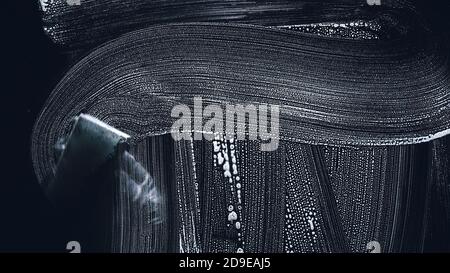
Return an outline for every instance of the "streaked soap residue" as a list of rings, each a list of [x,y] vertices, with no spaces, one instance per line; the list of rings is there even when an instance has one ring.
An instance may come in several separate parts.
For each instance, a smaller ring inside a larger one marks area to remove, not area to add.
[[[120,161],[121,162],[119,168],[121,180],[130,188],[131,193],[133,197],[133,201],[137,202],[141,205],[148,204],[151,206],[154,206],[160,202],[160,197],[152,177],[144,167],[129,153],[126,151],[122,153]],[[159,221],[161,220],[157,217],[151,220],[154,221]]]
[[[341,23],[322,23],[314,24],[294,25],[280,26],[280,28],[314,34],[323,36],[356,39],[379,39],[380,37],[381,24],[375,20],[369,21],[358,20],[358,21],[345,22]]]
[[[237,144],[235,138],[230,138],[228,139],[224,136],[216,135],[212,143],[214,154],[214,166],[218,168],[222,168],[225,184],[225,190],[229,191],[230,195],[227,201],[226,209],[228,214],[227,219],[227,227],[235,231],[237,235],[237,245],[235,251],[238,253],[244,253],[245,249],[244,233],[243,212],[243,208],[244,186],[238,171],[237,152],[236,146]]]
[[[148,26],[169,23],[211,22],[227,22],[244,23],[256,25],[275,26],[295,25],[324,22],[335,22],[339,20],[350,20],[357,14],[364,15],[369,17],[375,14],[369,5],[363,0],[359,1],[351,0],[324,0],[320,1],[312,0],[266,0],[262,1],[234,0],[219,1],[215,0],[121,0],[83,0],[81,5],[69,5],[74,0],[41,0],[44,12],[42,17],[46,27],[46,32],[54,42],[72,50],[77,50],[95,47],[97,45],[127,32]],[[400,6],[406,6],[409,2],[402,0],[392,0],[382,5],[379,10]]]
[[[438,241],[448,242],[449,211],[448,138],[442,138],[449,133],[449,75],[446,51],[412,13],[404,13],[413,19],[404,21],[389,13],[357,19],[344,17],[336,7],[328,3],[333,14],[307,20],[301,12],[304,1],[281,17],[282,4],[249,9],[248,1],[229,1],[244,5],[223,13],[215,9],[197,10],[195,4],[187,10],[197,21],[231,21],[266,25],[271,27],[196,23],[154,27],[130,33],[100,48],[77,64],[55,89],[37,121],[33,136],[33,161],[39,181],[55,166],[48,148],[63,133],[71,116],[86,111],[133,136],[131,151],[142,165],[126,166],[134,175],[122,174],[116,193],[112,251],[120,252],[338,252],[366,252],[368,242],[377,241],[384,252],[422,252]],[[189,103],[196,94],[208,97],[211,102],[280,104],[282,138],[279,149],[272,153],[261,153],[253,141],[172,142],[168,133],[173,120],[168,119],[173,105]],[[79,49],[118,33],[98,20],[93,27],[109,33],[82,40],[80,33],[92,34],[84,25],[72,25],[78,11],[56,5],[45,14],[47,31],[55,42]],[[155,211],[151,203],[162,212],[163,218],[159,225],[152,225]],[[163,13],[162,17],[142,16],[150,24],[168,20]],[[133,20],[125,20],[121,30],[134,30]],[[160,202],[154,202],[153,182],[160,192]],[[241,190],[241,210],[236,205],[238,201],[237,189]],[[190,20],[188,16],[174,20],[182,23]],[[143,169],[149,170],[154,179],[146,175]],[[274,10],[277,17],[265,17]],[[235,163],[231,155],[231,149],[235,151]],[[121,164],[131,160],[127,155]],[[194,1],[205,5],[209,1]],[[116,20],[107,16],[101,20]]]

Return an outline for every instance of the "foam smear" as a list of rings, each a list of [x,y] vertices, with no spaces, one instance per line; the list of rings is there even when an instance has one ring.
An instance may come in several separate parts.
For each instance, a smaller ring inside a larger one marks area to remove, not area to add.
[[[131,197],[132,201],[141,206],[148,205],[153,212],[153,216],[150,222],[153,224],[157,224],[161,222],[161,214],[158,212],[157,207],[161,200],[160,195],[155,185],[155,182],[153,178],[145,168],[137,161],[133,155],[125,151],[120,155],[119,162],[119,168],[120,182],[125,184],[125,188],[128,188],[128,192],[132,195]]]

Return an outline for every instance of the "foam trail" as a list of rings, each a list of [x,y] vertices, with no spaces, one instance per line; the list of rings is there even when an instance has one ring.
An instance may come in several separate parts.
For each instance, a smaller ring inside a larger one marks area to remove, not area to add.
[[[397,9],[385,12],[384,6],[375,13],[355,12],[348,18],[339,13],[344,10],[330,4],[333,12],[308,17],[294,9],[287,18],[274,6],[275,16],[239,17],[242,13],[223,18],[235,23],[186,23],[189,19],[180,17],[183,23],[148,28],[129,33],[98,48],[73,67],[54,90],[36,122],[32,142],[33,165],[40,182],[54,166],[50,146],[65,132],[70,117],[85,111],[131,135],[134,139],[130,151],[153,177],[153,182],[160,193],[160,202],[154,203],[164,216],[160,225],[148,225],[153,218],[152,209],[139,201],[148,197],[145,185],[151,181],[139,167],[130,167],[133,175],[122,175],[115,191],[112,252],[234,252],[241,249],[242,238],[247,252],[364,252],[369,242],[378,241],[383,252],[420,252],[432,249],[436,241],[448,242],[448,152],[448,135],[450,128],[448,49],[412,13]],[[273,153],[260,153],[258,143],[243,141],[235,144],[242,199],[242,223],[227,226],[230,204],[236,205],[229,180],[224,178],[222,166],[215,166],[211,142],[173,143],[170,137],[171,124],[170,111],[177,104],[191,105],[194,96],[202,96],[206,103],[270,103],[282,106],[280,117],[281,137],[279,149]],[[91,46],[77,39],[79,33],[99,33],[85,30],[86,25],[69,25],[51,14],[60,12],[56,6],[48,9],[47,20],[61,23],[47,33],[57,42],[76,49]],[[221,21],[210,13],[203,13],[205,21]],[[149,25],[171,19],[144,16],[155,19]],[[242,25],[235,22],[253,23],[268,26]],[[98,42],[105,38],[100,35],[89,41]],[[94,28],[110,31],[100,23]]]
[[[161,222],[161,218],[160,213],[155,206],[160,203],[160,196],[154,181],[152,177],[142,165],[129,153],[127,151],[123,152],[119,161],[120,181],[127,184],[125,185],[130,188],[130,192],[132,196],[133,201],[139,203],[142,207],[145,203],[155,210],[155,215],[153,219],[151,219],[152,224],[156,224]]]
[[[141,0],[81,0],[80,6],[68,5],[67,0],[55,0],[49,1],[41,0],[44,9],[43,18],[45,25],[45,31],[54,42],[68,49],[75,50],[90,48],[130,31],[149,26],[170,23],[209,22],[229,22],[271,26],[295,25],[322,22],[335,22],[345,20],[351,20],[357,16],[369,18],[379,10],[387,8],[393,9],[411,6],[410,1],[400,0],[384,0],[382,6],[374,10],[363,1],[347,0],[325,0],[321,1],[309,0],[275,0],[267,1],[229,0],[225,1],[209,0],[155,0],[151,1]]]
[[[252,26],[197,23],[199,24],[161,26],[130,33],[101,47],[77,64],[57,86],[36,122],[32,144],[33,158],[39,180],[54,163],[46,147],[53,144],[69,122],[71,117],[83,110],[138,139],[147,136],[169,133],[174,121],[170,114],[174,105],[181,104],[192,106],[194,96],[203,96],[205,103],[255,104],[266,103],[280,105],[280,138],[303,143],[341,146],[350,145],[403,145],[424,142],[446,135],[450,130],[450,110],[448,106],[450,78],[444,49],[420,26],[393,41],[334,39],[308,35],[297,32]],[[211,31],[228,38],[227,45],[211,36]],[[79,82],[90,82],[81,86]]]

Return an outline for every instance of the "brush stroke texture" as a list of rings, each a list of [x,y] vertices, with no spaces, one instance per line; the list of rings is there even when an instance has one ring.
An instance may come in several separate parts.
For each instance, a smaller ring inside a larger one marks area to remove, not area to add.
[[[152,27],[128,33],[99,47],[72,68],[54,90],[36,122],[32,140],[33,163],[39,180],[43,182],[56,166],[51,146],[68,131],[71,117],[86,112],[133,136],[132,151],[154,178],[162,193],[161,209],[167,215],[159,227],[146,224],[146,211],[131,204],[126,181],[118,181],[112,224],[112,252],[235,252],[239,245],[236,232],[225,227],[229,194],[222,173],[213,163],[212,145],[207,142],[171,142],[169,134],[173,120],[169,118],[172,107],[181,103],[191,105],[195,96],[202,96],[206,103],[272,103],[281,105],[281,140],[279,150],[270,154],[257,151],[260,144],[245,140],[236,145],[244,185],[243,232],[247,252],[365,252],[367,242],[375,240],[379,241],[384,252],[419,252],[440,249],[447,250],[449,214],[448,137],[444,137],[449,131],[449,91],[448,51],[411,12],[383,12],[367,17],[361,12],[349,19],[349,10],[331,5],[316,17],[296,11],[285,17],[280,6],[273,6],[276,12],[269,16],[271,8],[259,6],[265,11],[253,14],[250,9],[229,9],[229,14],[190,9],[180,17],[128,17],[138,21],[121,20],[117,29],[130,30],[138,26],[168,22],[213,21],[232,21],[275,26],[280,28],[237,24],[203,23],[175,24]],[[111,17],[86,24],[71,24],[69,8],[47,10],[46,21],[56,24],[47,32],[59,43],[74,48],[90,47],[120,33],[100,24],[116,19]],[[313,6],[302,0],[297,9]],[[93,37],[79,39],[82,32]],[[355,22],[363,22],[364,26],[355,26]]]

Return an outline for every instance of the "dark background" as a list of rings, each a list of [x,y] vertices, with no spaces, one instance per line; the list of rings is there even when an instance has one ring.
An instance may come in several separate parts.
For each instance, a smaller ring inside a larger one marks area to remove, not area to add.
[[[30,153],[31,133],[34,122],[43,104],[51,91],[68,68],[68,63],[58,49],[43,32],[37,0],[7,1],[9,6],[1,9],[7,13],[7,22],[4,26],[2,38],[3,67],[2,82],[6,82],[1,91],[3,98],[1,135],[2,139],[1,181],[0,190],[1,194],[0,219],[0,251],[65,251],[66,244],[70,235],[66,226],[71,223],[63,223],[61,218],[53,209],[45,197],[34,175]]]
[[[72,224],[64,220],[52,207],[44,195],[35,177],[31,162],[30,147],[30,137],[34,122],[42,106],[53,88],[69,68],[68,60],[43,32],[38,5],[38,0],[15,0],[5,3],[2,9],[7,13],[6,20],[2,30],[2,85],[1,130],[2,148],[0,198],[0,251],[17,252],[55,251],[66,252],[66,243],[71,240],[76,240],[71,231]],[[425,1],[417,1],[417,6],[431,26],[434,31],[446,37],[450,24],[450,18],[448,14],[450,1]]]

